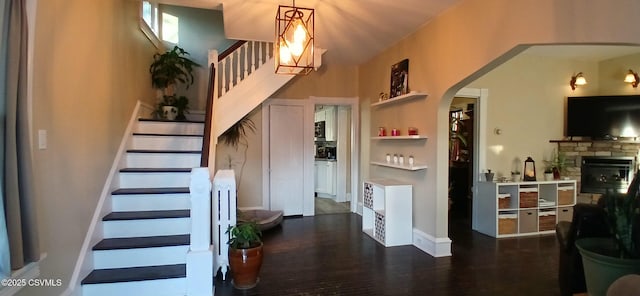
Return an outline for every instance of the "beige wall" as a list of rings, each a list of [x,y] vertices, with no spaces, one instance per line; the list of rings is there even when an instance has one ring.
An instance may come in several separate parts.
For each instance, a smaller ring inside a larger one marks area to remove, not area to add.
[[[599,86],[596,94],[601,95],[636,95],[640,94],[640,88],[634,88],[629,84],[623,82],[625,76],[628,72],[629,68],[636,72],[640,71],[640,54],[635,54],[607,60],[599,63],[599,69],[598,78]],[[584,87],[591,87],[590,84]]]
[[[414,185],[414,227],[427,234],[437,238],[448,237],[447,217],[448,123],[447,117],[451,98],[461,88],[524,49],[526,44],[569,43],[614,43],[619,42],[640,43],[640,22],[634,18],[634,11],[640,10],[640,3],[629,0],[594,2],[584,5],[584,1],[524,0],[516,2],[505,0],[466,0],[437,17],[417,31],[363,65],[359,67],[359,96],[365,105],[374,101],[381,89],[387,89],[391,65],[405,58],[410,59],[410,87],[415,90],[427,91],[430,95],[427,99],[396,106],[382,114],[371,113],[372,124],[389,119],[393,125],[392,115],[402,114],[406,121],[416,125],[430,137],[424,146],[415,148],[416,159],[427,162],[429,169],[423,172],[413,173],[398,172],[394,170],[371,168],[371,172],[363,177],[391,177],[409,182]],[[364,151],[361,161],[366,167],[368,151]],[[375,157],[378,147],[371,145],[371,158]],[[372,128],[363,128],[363,135],[372,133]],[[619,30],[622,26],[629,30]],[[566,74],[561,80],[567,80]]]
[[[355,96],[357,89],[357,68],[353,66],[329,65],[324,64],[318,71],[312,71],[309,75],[296,77],[270,97],[272,98],[289,99],[307,99],[311,96],[326,97],[344,97]],[[251,117],[256,125],[256,132],[248,137],[248,146],[246,162],[242,171],[242,179],[238,179],[240,183],[238,202],[239,207],[258,208],[263,206],[262,182],[262,144],[263,136],[268,137],[262,133],[262,122],[261,107],[258,107]],[[216,154],[216,168],[228,168],[229,156],[232,160],[232,167],[238,176],[244,155],[244,149],[241,145],[238,151],[219,143]]]
[[[41,265],[41,278],[62,279],[63,287],[24,288],[19,295],[59,295],[67,286],[104,183],[136,100],[152,101],[153,93],[149,85],[148,66],[155,50],[138,28],[138,2],[126,0],[100,1],[70,0],[48,0],[37,2],[36,28],[30,34],[35,34],[33,82],[33,134],[37,135],[37,129],[48,130],[48,148],[44,150],[33,150],[39,233],[42,252],[48,255]]]
[[[262,107],[259,106],[251,112],[249,117],[253,122],[255,126],[255,131],[246,130],[247,134],[246,140],[242,140],[237,148],[226,145],[219,140],[216,152],[216,169],[231,169],[235,172],[238,191],[238,207],[262,207],[262,111]]]
[[[313,71],[307,75],[295,77],[283,87],[272,95],[271,98],[294,99],[306,99],[310,96],[325,97],[352,97],[357,95],[357,67],[334,64],[323,64],[317,71]]]
[[[478,168],[482,171],[490,169],[496,173],[496,177],[507,176],[515,169],[523,170],[524,161],[530,155],[536,162],[537,175],[541,179],[544,169],[544,160],[549,159],[556,145],[548,141],[562,139],[564,135],[564,124],[566,97],[586,95],[596,89],[598,84],[598,64],[593,62],[551,58],[521,54],[506,62],[472,83],[467,87],[488,89],[486,120],[486,129],[480,132],[486,135],[486,146],[479,148],[486,153],[486,167]],[[572,91],[568,83],[571,75],[578,71],[589,73],[588,84]],[[502,133],[495,133],[498,128]]]

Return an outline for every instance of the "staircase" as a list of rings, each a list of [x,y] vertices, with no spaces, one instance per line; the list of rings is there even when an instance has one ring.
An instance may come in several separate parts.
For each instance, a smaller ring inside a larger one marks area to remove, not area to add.
[[[92,247],[93,269],[81,282],[82,295],[94,296],[109,295],[185,295],[187,290],[186,271],[186,260],[189,247],[191,226],[189,189],[191,168],[198,167],[200,163],[202,143],[203,122],[176,122],[139,119],[130,140],[130,147],[123,158],[126,166],[117,173],[119,188],[111,192],[111,212],[102,218],[101,227],[104,238]]]

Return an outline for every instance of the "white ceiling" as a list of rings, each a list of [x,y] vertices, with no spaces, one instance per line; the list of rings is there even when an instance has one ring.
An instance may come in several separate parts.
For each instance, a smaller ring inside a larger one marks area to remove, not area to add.
[[[324,57],[336,62],[351,64],[361,64],[411,33],[447,8],[460,0],[299,0],[294,3],[298,7],[311,8],[315,9],[315,46],[327,50]],[[275,17],[279,5],[292,5],[294,1],[288,0],[160,0],[161,3],[210,9],[221,4],[224,16],[225,34],[228,39],[271,41],[275,39]]]
[[[435,16],[459,2],[459,0],[296,0],[295,6],[315,9],[315,34],[316,46],[327,50],[324,57],[330,61],[346,64],[361,64],[415,31]],[[293,5],[293,0],[159,0],[160,3],[198,8],[223,10],[226,38],[236,40],[249,40],[272,41],[275,37],[275,16],[279,5]],[[634,46],[576,45],[551,45],[547,46],[533,46],[523,53],[541,56],[599,61],[640,52],[640,47]]]

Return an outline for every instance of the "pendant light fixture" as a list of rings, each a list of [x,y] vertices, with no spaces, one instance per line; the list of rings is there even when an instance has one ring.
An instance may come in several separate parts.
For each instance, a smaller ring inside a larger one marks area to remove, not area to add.
[[[274,43],[275,74],[308,74],[314,67],[314,9],[297,7],[294,0],[292,6],[279,5],[276,17],[276,39]]]

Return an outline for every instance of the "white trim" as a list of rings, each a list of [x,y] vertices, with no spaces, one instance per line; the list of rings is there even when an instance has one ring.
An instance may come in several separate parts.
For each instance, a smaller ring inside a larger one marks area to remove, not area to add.
[[[349,151],[351,158],[351,212],[356,213],[358,210],[358,204],[354,202],[360,200],[359,181],[360,169],[360,122],[359,97],[318,97],[312,96],[309,98],[311,111],[311,118],[313,118],[313,112],[317,104],[328,105],[351,106],[351,151]],[[310,173],[313,179],[313,150],[311,153],[311,158]],[[313,203],[313,194],[304,197],[308,199]],[[311,131],[309,135],[313,136],[313,131]],[[314,186],[312,183],[312,189]]]
[[[69,286],[61,295],[72,295],[76,288],[80,291],[81,278],[87,275],[93,268],[93,260],[91,248],[103,238],[101,218],[111,211],[111,203],[106,200],[110,201],[111,193],[118,185],[118,180],[117,176],[119,169],[123,167],[123,161],[126,149],[130,144],[130,136],[139,116],[140,109],[142,104],[139,100],[135,106],[126,129],[124,133],[117,153],[112,164],[111,168],[104,185],[98,202],[93,215],[91,223],[87,232],[71,278],[69,281]]]
[[[262,207],[238,207],[238,210],[243,211],[262,210],[266,209]]]
[[[451,249],[451,245],[452,241],[448,237],[438,238],[434,237],[415,228],[413,230],[413,245],[419,249],[434,257],[443,257],[452,256]]]
[[[474,109],[474,125],[473,162],[472,166],[473,179],[471,191],[474,198],[478,198],[478,184],[481,180],[481,170],[486,167],[486,143],[486,132],[487,121],[488,89],[463,88],[454,96],[456,97],[475,98],[476,102]],[[472,227],[476,228],[477,223],[476,218],[477,215],[473,215],[472,222]],[[475,207],[472,211],[476,211]]]
[[[139,27],[140,29],[147,38],[154,46],[155,48],[160,49],[162,44],[159,38],[156,34],[149,26],[144,19],[142,15],[143,5],[143,1],[139,1]],[[157,21],[161,22],[159,17]],[[153,10],[153,5],[152,7],[152,12]]]

